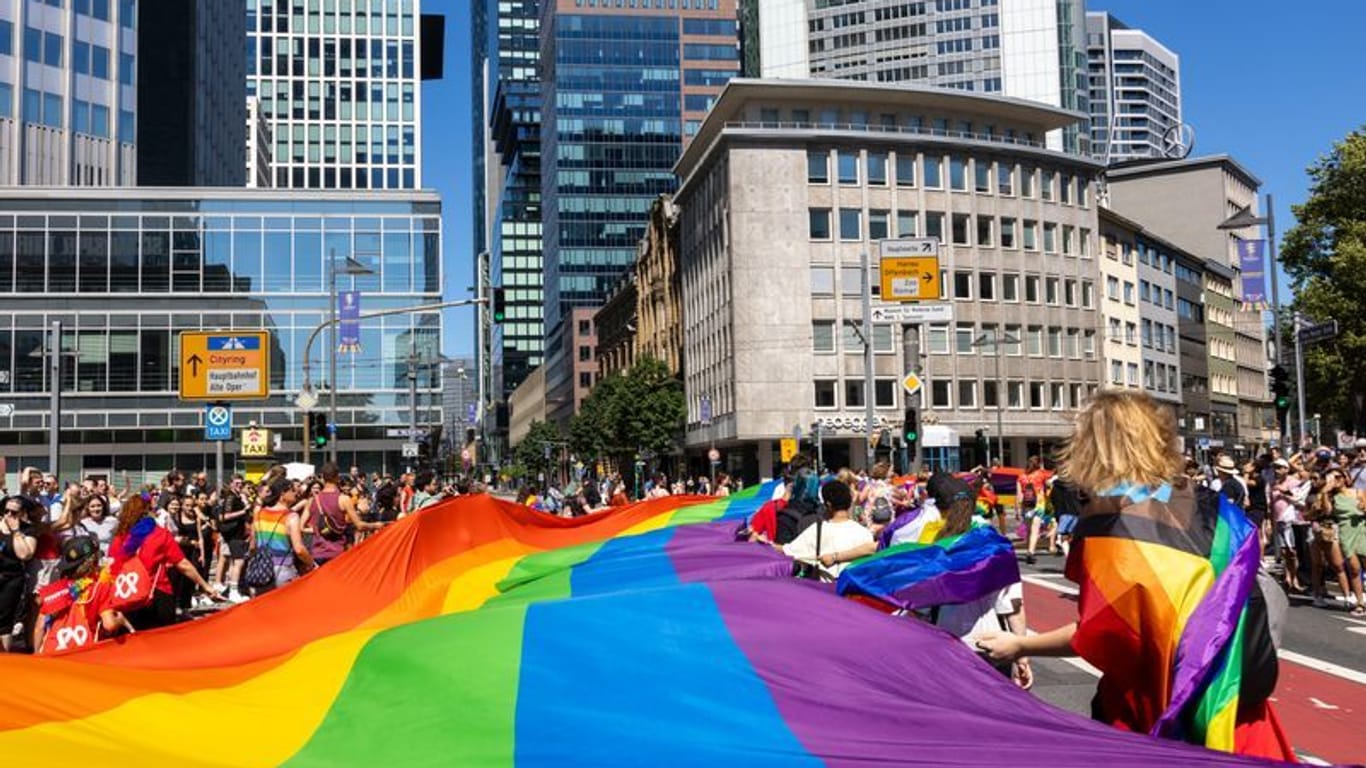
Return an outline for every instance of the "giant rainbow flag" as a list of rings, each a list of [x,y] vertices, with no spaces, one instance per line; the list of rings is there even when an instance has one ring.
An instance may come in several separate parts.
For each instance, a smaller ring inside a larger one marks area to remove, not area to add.
[[[734,519],[753,511],[762,497],[752,493],[728,500],[664,499],[570,521],[482,496],[439,504],[388,529],[324,568],[272,593],[200,621],[142,634],[66,657],[0,657],[5,706],[0,707],[0,755],[29,765],[58,766],[747,766],[1005,765],[1034,766],[1266,765],[1180,743],[1120,731],[1050,707],[1014,687],[956,640],[927,625],[878,613],[815,585],[789,579],[790,563],[768,547],[733,542]]]

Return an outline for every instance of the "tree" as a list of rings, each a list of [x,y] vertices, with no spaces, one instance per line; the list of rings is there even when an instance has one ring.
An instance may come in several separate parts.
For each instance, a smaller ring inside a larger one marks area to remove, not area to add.
[[[1325,427],[1335,424],[1361,434],[1366,432],[1366,314],[1366,132],[1358,129],[1333,146],[1332,151],[1308,169],[1311,180],[1311,196],[1304,204],[1291,207],[1298,223],[1287,233],[1280,259],[1295,292],[1293,308],[1316,321],[1338,320],[1340,334],[1335,341],[1306,349],[1305,359],[1306,399],[1325,420]]]
[[[515,464],[523,468],[533,478],[542,472],[548,477],[552,476],[558,463],[560,446],[563,442],[563,437],[556,425],[538,420],[532,422],[527,435],[513,448],[513,459]],[[550,459],[546,458],[546,445],[550,445]]]
[[[671,454],[680,443],[686,416],[686,409],[682,383],[670,374],[667,367],[657,359],[646,357],[639,360],[628,371],[610,376],[598,382],[570,424],[570,446],[581,460],[606,459],[618,468],[631,466],[638,452],[647,451],[657,455]]]

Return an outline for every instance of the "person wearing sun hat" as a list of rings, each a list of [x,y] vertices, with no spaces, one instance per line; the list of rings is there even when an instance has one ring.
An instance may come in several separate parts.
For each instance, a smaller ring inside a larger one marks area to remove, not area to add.
[[[101,547],[94,536],[78,535],[63,543],[56,571],[59,578],[39,592],[40,625],[37,645],[38,653],[56,653],[76,650],[87,647],[122,630],[134,631],[123,612],[132,596],[123,599],[114,578],[107,572],[100,572]]]
[[[1229,454],[1221,454],[1216,461],[1214,469],[1219,482],[1218,493],[1234,503],[1240,509],[1245,509],[1248,494],[1246,486],[1241,478],[1237,464]]]

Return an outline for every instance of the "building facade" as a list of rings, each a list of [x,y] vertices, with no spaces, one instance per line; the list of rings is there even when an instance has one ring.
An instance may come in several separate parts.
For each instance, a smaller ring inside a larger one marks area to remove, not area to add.
[[[515,446],[525,438],[534,422],[546,420],[546,405],[545,372],[544,368],[537,368],[530,373],[508,398],[509,426],[508,441],[510,446]]]
[[[1096,156],[1106,163],[1145,158],[1166,158],[1170,148],[1168,141],[1182,121],[1179,56],[1142,30],[1133,29],[1106,12],[1087,12],[1086,19],[1091,145]]]
[[[238,187],[246,186],[246,71],[245,48],[246,0],[138,0],[137,6],[140,46],[137,64],[138,141],[137,180],[142,187],[199,186]]]
[[[740,70],[735,0],[711,0],[707,3],[625,6],[587,6],[575,0],[555,0],[541,3],[541,39],[542,170],[541,179],[545,348],[543,356],[550,396],[561,400],[550,408],[553,421],[567,421],[577,374],[575,352],[579,345],[571,315],[573,308],[601,306],[623,274],[633,266],[651,206],[657,197],[676,188],[673,166],[725,83]]]
[[[237,402],[233,410],[237,427],[254,422],[283,438],[275,457],[285,461],[301,458],[302,419],[292,400],[301,388],[306,339],[328,317],[330,260],[352,256],[370,268],[371,274],[339,277],[338,288],[362,291],[362,310],[396,309],[441,301],[441,206],[434,193],[318,192],[305,196],[269,190],[139,188],[137,193],[49,188],[0,190],[0,292],[6,299],[0,318],[0,388],[14,413],[0,418],[0,442],[11,466],[46,465],[51,380],[44,363],[51,321],[62,321],[62,475],[129,472],[135,479],[159,477],[172,467],[193,470],[212,466],[214,445],[204,440],[203,403],[179,401],[179,333],[194,330],[265,330],[271,333],[269,400]],[[441,347],[442,313],[435,311],[362,320],[360,352],[341,355],[337,368],[339,458],[344,466],[397,467],[401,438],[389,438],[388,430],[410,424],[408,360],[435,361]],[[418,381],[419,425],[442,425],[440,366],[424,365]],[[327,409],[326,334],[313,347],[312,384]],[[236,441],[228,444],[229,462],[236,458]]]
[[[318,189],[415,189],[421,187],[421,73],[420,0],[292,0],[246,0],[247,95],[257,97],[272,127],[274,187]]]
[[[1211,397],[1216,406],[1218,429],[1249,451],[1277,437],[1267,381],[1266,314],[1263,307],[1245,302],[1238,258],[1238,243],[1261,236],[1256,227],[1222,231],[1218,226],[1243,208],[1256,212],[1260,180],[1227,154],[1181,160],[1122,164],[1107,171],[1107,183],[1112,207],[1121,214],[1142,224],[1146,230],[1208,262],[1205,277],[1207,300],[1205,318],[1211,324],[1209,339]],[[1230,394],[1234,405],[1232,415],[1225,412]]]
[[[477,442],[474,438],[480,404],[477,377],[477,360],[467,357],[460,357],[443,363],[444,367],[442,406],[445,419],[442,440],[447,451],[459,455],[462,451],[471,450],[471,445]]]
[[[899,424],[907,400],[901,392],[903,333],[920,334],[923,421],[960,436],[1003,423],[1009,463],[1051,448],[1069,429],[1069,418],[1099,384],[1095,178],[1099,166],[1087,156],[1048,150],[1041,137],[1082,119],[1079,114],[1027,101],[931,88],[810,81],[731,81],[679,163],[680,261],[682,276],[688,450],[698,459],[713,443],[725,454],[728,468],[747,477],[770,476],[778,463],[778,439],[820,423],[827,465],[861,466],[869,430],[865,420],[866,391],[871,389],[879,428]],[[874,328],[875,380],[870,389],[864,382],[862,343],[848,325],[861,317],[861,254],[876,254],[880,240],[910,236],[940,239],[940,281],[952,321]],[[940,119],[965,128],[952,139],[931,129]],[[712,425],[702,426],[702,398],[712,402]],[[956,464],[958,451],[953,445],[942,461]]]
[[[1198,454],[1212,447],[1213,436],[1212,429],[1208,336],[1205,322],[1204,260],[1182,251],[1177,251],[1175,268],[1181,379],[1181,394],[1183,407],[1178,413],[1178,427],[1185,443],[1186,451]]]
[[[1070,110],[1088,111],[1084,3],[1079,0],[930,0],[894,3],[888,0],[852,0],[837,3],[820,0],[767,0],[758,3],[760,68],[763,78],[832,78],[877,82],[905,82],[1026,98]],[[1083,121],[1050,136],[1053,148],[1086,151],[1090,138]]]
[[[637,331],[635,338],[635,353],[637,357],[649,356],[663,362],[673,376],[681,376],[683,371],[682,340],[682,287],[679,266],[679,209],[670,195],[659,197],[651,207],[645,238],[641,241],[635,269]]]
[[[133,185],[137,180],[138,18],[134,0],[103,0],[93,3],[52,3],[39,0],[16,0],[0,5],[0,185],[102,186]]]
[[[595,353],[598,369],[594,382],[603,378],[628,371],[636,359],[638,320],[637,316],[638,296],[635,274],[631,272],[622,280],[617,289],[602,307],[595,313],[593,324],[596,331],[597,344]]]

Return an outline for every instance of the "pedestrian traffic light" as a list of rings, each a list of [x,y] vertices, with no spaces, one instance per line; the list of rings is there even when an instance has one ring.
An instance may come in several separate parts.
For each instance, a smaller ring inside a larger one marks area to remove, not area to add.
[[[983,465],[987,463],[989,452],[989,443],[988,438],[984,429],[977,429],[975,432],[975,446],[979,456],[979,463]]]
[[[496,287],[492,289],[491,300],[491,307],[492,319],[494,323],[503,323],[506,317],[505,298],[505,289],[501,287]]]
[[[330,438],[330,432],[327,414],[322,412],[314,412],[310,414],[311,436],[313,447],[321,449],[328,445]]]
[[[920,427],[918,410],[914,408],[905,408],[904,415],[902,436],[909,450],[914,451],[918,443]]]

